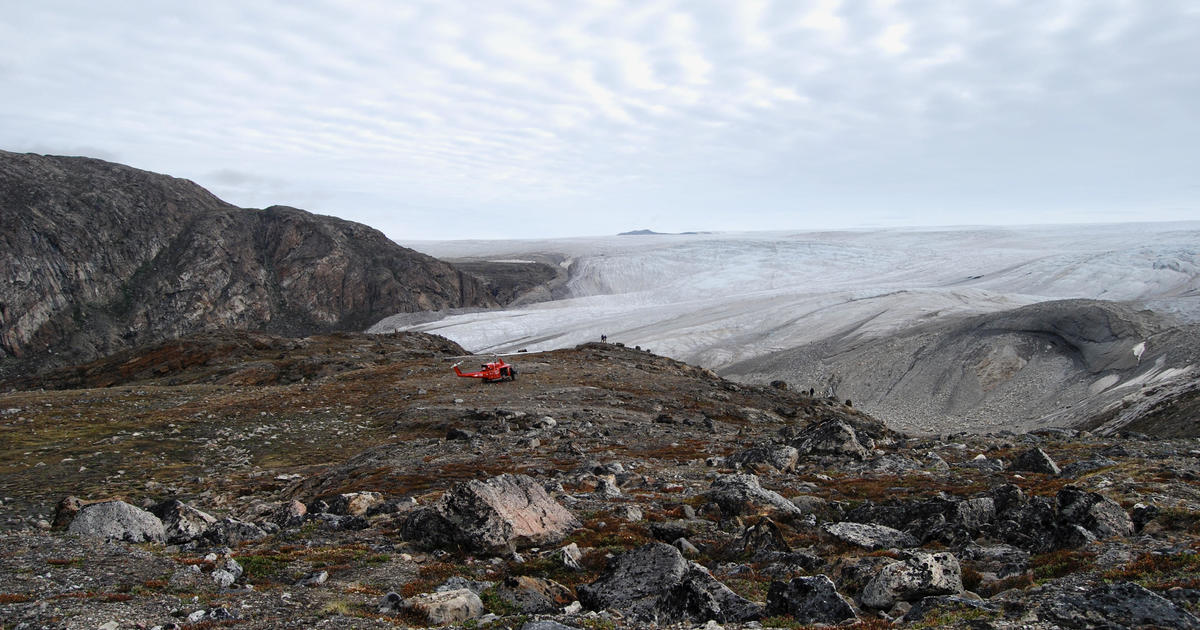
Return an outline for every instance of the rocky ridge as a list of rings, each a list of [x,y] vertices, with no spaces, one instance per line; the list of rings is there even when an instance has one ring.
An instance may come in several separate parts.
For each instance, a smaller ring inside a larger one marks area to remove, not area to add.
[[[136,372],[120,385],[104,389],[22,390],[0,395],[0,511],[0,619],[21,628],[207,627],[230,624],[245,628],[430,626],[513,628],[754,628],[846,623],[861,627],[1200,627],[1200,497],[1195,490],[1200,453],[1198,441],[1053,429],[1019,434],[909,436],[895,432],[844,402],[811,395],[783,382],[767,387],[734,384],[703,369],[609,343],[513,357],[521,372],[515,382],[484,384],[450,376],[451,350],[376,358],[354,336],[295,347],[292,355],[343,367],[302,381],[235,385],[184,376],[197,368],[155,359],[160,371]]]
[[[171,339],[196,331],[234,328],[297,336],[319,332],[360,330],[394,313],[498,305],[497,299],[480,280],[443,262],[398,245],[370,227],[281,205],[254,211],[231,206],[191,182],[94,159],[0,152],[0,369],[12,375],[93,359],[152,341]]]

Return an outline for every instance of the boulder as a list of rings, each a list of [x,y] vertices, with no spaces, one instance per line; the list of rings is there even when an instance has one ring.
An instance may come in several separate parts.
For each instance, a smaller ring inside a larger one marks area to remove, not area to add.
[[[1114,536],[1131,536],[1134,532],[1134,524],[1126,511],[1113,500],[1097,493],[1087,492],[1073,486],[1065,486],[1056,496],[1057,515],[1060,526],[1069,531],[1075,525],[1090,533],[1098,540]],[[1078,539],[1071,536],[1072,541]]]
[[[167,543],[175,544],[183,544],[201,537],[207,530],[211,526],[217,522],[216,518],[183,502],[173,499],[169,499],[158,504],[151,509],[152,513],[160,519],[163,525]]]
[[[804,624],[838,624],[844,620],[857,618],[855,611],[848,601],[840,595],[831,579],[824,575],[809,577],[797,577],[788,582],[774,581],[770,585],[764,614],[768,616],[790,616],[797,622]]]
[[[456,485],[430,507],[414,510],[402,525],[402,534],[405,538],[430,547],[460,547],[473,552],[492,553],[506,553],[513,548],[553,544],[581,525],[575,516],[548,495],[542,487],[526,475],[504,474],[484,481],[474,480]]]
[[[568,588],[552,580],[527,576],[511,576],[503,581],[495,592],[497,598],[519,613],[526,614],[543,614],[554,613],[574,600]]]
[[[824,524],[822,528],[828,534],[841,541],[870,550],[916,547],[919,543],[912,535],[883,525],[848,522],[839,522]]]
[[[802,430],[790,444],[802,454],[825,454],[841,456],[849,456],[862,460],[867,458],[870,454],[871,449],[862,442],[854,428],[849,424],[840,420],[832,419],[816,423]]]
[[[705,497],[717,504],[725,516],[730,517],[756,513],[764,511],[775,513],[783,517],[796,518],[804,516],[802,510],[794,504],[775,492],[761,487],[757,476],[749,474],[735,474],[716,477]]]
[[[403,600],[396,593],[389,593],[380,605],[379,613],[404,613],[414,616],[423,623],[429,625],[445,625],[462,622],[480,617],[483,613],[483,605],[478,595],[467,588],[446,591],[420,594]]]
[[[592,610],[615,609],[626,615],[645,622],[664,624],[668,623],[717,621],[722,623],[752,620],[761,616],[761,606],[739,596],[713,577],[703,566],[686,560],[675,547],[662,543],[652,543],[614,557],[604,572],[594,583],[577,587],[580,603]]]
[[[785,445],[766,445],[753,447],[726,457],[726,465],[738,464],[745,465],[755,463],[761,463],[771,466],[780,471],[786,472],[794,470],[799,458],[799,452],[796,448]]]
[[[1049,455],[1040,448],[1034,447],[1016,456],[1013,461],[1011,467],[1013,471],[1038,473],[1050,475],[1058,475],[1061,471],[1059,467]]]
[[[959,562],[953,554],[946,552],[931,554],[917,551],[909,559],[888,564],[868,583],[862,594],[862,603],[872,608],[884,610],[890,609],[897,601],[915,601],[927,596],[961,594],[964,590]]]
[[[106,501],[83,506],[68,527],[67,532],[90,537],[131,542],[149,542],[164,543],[166,538],[162,522],[151,513],[121,501]]]

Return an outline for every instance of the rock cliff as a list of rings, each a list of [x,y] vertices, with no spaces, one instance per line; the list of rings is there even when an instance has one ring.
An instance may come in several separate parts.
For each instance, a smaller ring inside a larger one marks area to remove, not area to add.
[[[0,152],[0,359],[8,372],[29,371],[90,359],[136,345],[215,328],[259,330],[288,335],[360,329],[397,312],[495,306],[495,299],[476,278],[433,258],[395,244],[378,231],[363,225],[279,205],[262,210],[239,209],[218,199],[195,183],[94,159]]]

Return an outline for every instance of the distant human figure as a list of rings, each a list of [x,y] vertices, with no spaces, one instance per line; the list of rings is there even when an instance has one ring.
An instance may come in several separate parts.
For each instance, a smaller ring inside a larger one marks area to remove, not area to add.
[[[607,341],[607,336],[606,334],[602,334],[601,337],[601,341],[604,343],[608,342]]]

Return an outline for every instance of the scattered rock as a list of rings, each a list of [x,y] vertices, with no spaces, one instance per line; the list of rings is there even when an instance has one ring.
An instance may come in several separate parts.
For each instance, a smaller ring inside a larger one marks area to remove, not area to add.
[[[857,615],[849,602],[838,593],[834,584],[830,578],[824,575],[794,578],[789,582],[773,581],[770,586],[764,614],[768,616],[786,615],[803,624],[836,624],[848,619],[856,619]]]
[[[68,532],[90,537],[131,542],[150,542],[163,543],[166,539],[162,522],[151,513],[121,501],[106,501],[83,506],[68,527]]]
[[[226,517],[209,526],[204,533],[203,538],[211,544],[233,546],[246,542],[253,542],[267,537],[268,533],[255,524],[230,517]]]
[[[402,533],[405,538],[432,547],[459,546],[475,552],[507,553],[510,549],[555,543],[580,526],[579,521],[565,508],[548,496],[543,488],[527,475],[504,474],[484,481],[474,480],[459,484],[444,494],[432,507],[415,509],[403,523]]]

